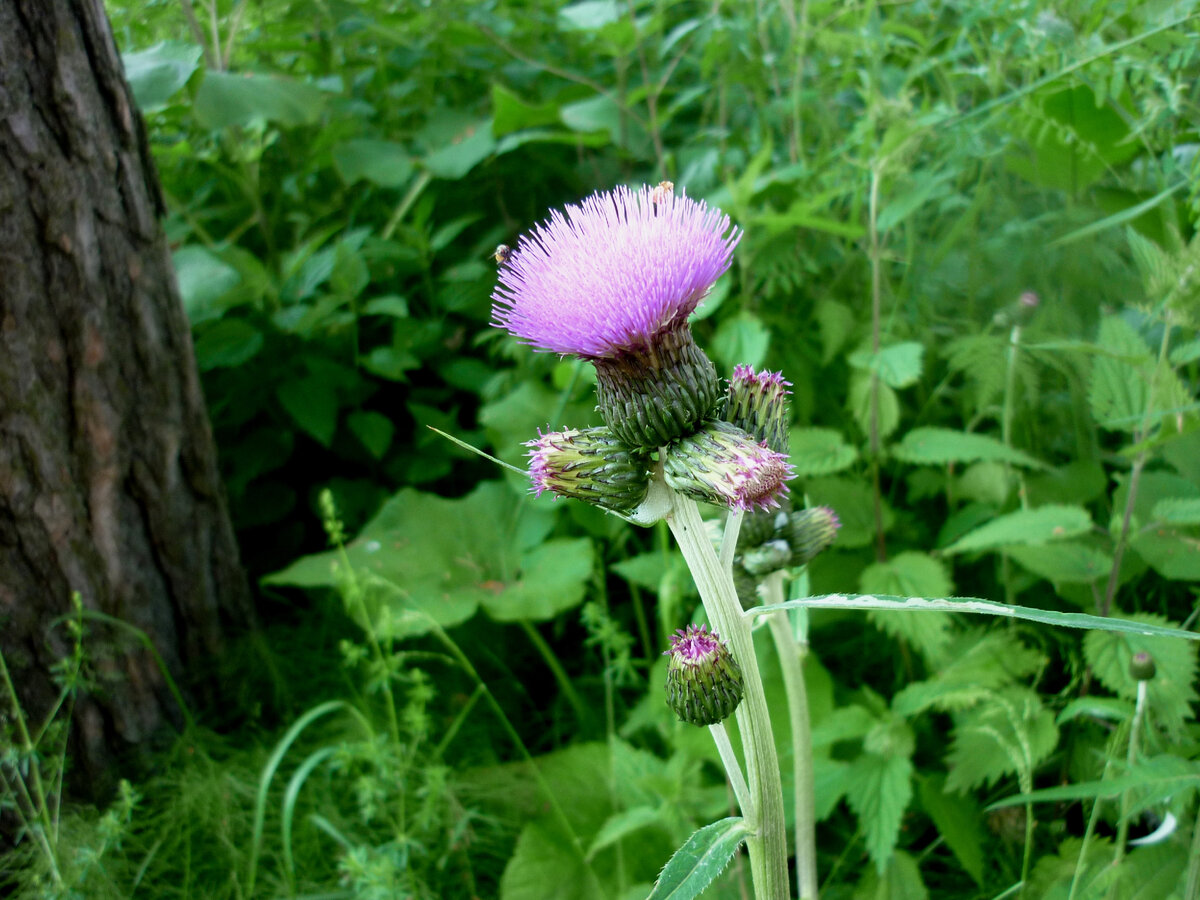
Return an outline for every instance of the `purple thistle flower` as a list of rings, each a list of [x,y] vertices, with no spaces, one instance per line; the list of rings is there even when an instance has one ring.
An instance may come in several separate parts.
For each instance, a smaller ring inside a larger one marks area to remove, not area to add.
[[[744,430],[726,422],[713,420],[706,423],[694,434],[667,446],[664,469],[666,483],[676,491],[698,500],[748,512],[775,508],[789,492],[787,481],[792,477],[793,469],[785,455],[771,449],[765,441],[758,441]]]
[[[784,454],[788,453],[788,427],[789,421],[788,398],[791,384],[778,372],[757,373],[749,365],[737,365],[730,380],[723,419],[736,425],[760,440],[764,440],[771,449]]]
[[[730,264],[732,253],[742,234],[721,211],[679,194],[644,187],[636,192],[620,186],[612,191],[597,193],[561,212],[552,211],[549,219],[522,236],[499,273],[499,284],[493,293],[493,321],[538,350],[593,359],[608,359],[652,349],[661,333],[683,323]]]
[[[705,625],[689,625],[686,629],[677,631],[670,639],[669,650],[664,654],[670,657],[667,674],[667,703],[681,720],[697,725],[710,725],[722,721],[735,711],[744,694],[743,676],[739,665],[716,632],[709,632]]]

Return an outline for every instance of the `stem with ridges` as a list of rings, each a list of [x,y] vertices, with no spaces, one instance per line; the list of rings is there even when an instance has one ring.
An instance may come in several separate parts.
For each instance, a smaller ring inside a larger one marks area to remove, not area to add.
[[[694,501],[675,494],[672,513],[667,520],[695,581],[711,624],[726,642],[742,670],[745,684],[745,696],[736,713],[747,769],[749,792],[749,808],[743,810],[744,817],[754,833],[746,840],[757,900],[784,900],[790,896],[787,866],[787,853],[781,781],[771,725],[748,618],[743,615],[730,570],[721,566]]]

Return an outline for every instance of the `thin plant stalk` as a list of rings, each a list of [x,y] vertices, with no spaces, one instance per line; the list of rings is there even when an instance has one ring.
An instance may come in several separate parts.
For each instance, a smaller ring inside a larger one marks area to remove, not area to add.
[[[729,567],[722,567],[706,531],[696,503],[677,494],[667,521],[695,581],[711,625],[727,642],[742,671],[745,684],[745,696],[736,713],[746,763],[749,798],[743,815],[753,834],[746,841],[756,896],[760,900],[784,900],[790,896],[782,788],[770,719],[748,619],[743,613]]]
[[[868,224],[869,234],[869,254],[871,270],[871,339],[872,353],[878,355],[881,344],[882,264],[882,246],[877,226],[879,195],[881,174],[878,168],[872,168],[870,178]],[[879,374],[873,367],[870,375],[869,392],[870,397],[869,418],[869,444],[873,499],[873,514],[876,536],[876,562],[886,561],[886,545],[883,524],[882,499],[880,473],[880,451],[879,404],[880,382]]]
[[[573,685],[569,676],[559,661],[553,650],[533,624],[522,618],[520,625],[551,671],[563,694],[571,706],[578,721],[583,724],[590,718],[585,704]]]
[[[740,765],[733,748],[724,722],[718,722],[708,727],[716,745],[740,809],[745,813],[750,804],[749,790]]]
[[[1186,885],[1184,893],[1184,900],[1200,900],[1200,806],[1197,807],[1196,820],[1193,827],[1193,836],[1189,854],[1189,860]]]
[[[817,900],[819,888],[817,874],[815,835],[815,794],[810,715],[803,673],[803,661],[808,645],[796,641],[787,609],[766,616],[781,667],[787,699],[792,741],[795,819],[794,842],[798,886],[800,900]],[[784,571],[778,571],[769,576],[762,585],[762,599],[765,606],[784,602]]]
[[[1145,713],[1147,698],[1147,681],[1138,679],[1135,712],[1131,723],[1126,760],[1128,767],[1132,768],[1136,763],[1139,752],[1139,740]],[[1127,788],[1121,795],[1120,817],[1118,825],[1113,864],[1118,865],[1125,856],[1129,828],[1131,792]]]

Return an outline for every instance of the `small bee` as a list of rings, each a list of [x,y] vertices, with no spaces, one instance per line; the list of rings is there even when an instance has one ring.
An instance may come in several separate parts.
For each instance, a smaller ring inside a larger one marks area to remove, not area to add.
[[[672,196],[674,188],[673,182],[665,180],[661,182],[652,190],[650,198],[657,215],[657,207],[663,204]]]
[[[511,259],[513,252],[511,247],[503,243],[496,246],[493,253],[493,257],[497,265],[499,266],[508,264]]]

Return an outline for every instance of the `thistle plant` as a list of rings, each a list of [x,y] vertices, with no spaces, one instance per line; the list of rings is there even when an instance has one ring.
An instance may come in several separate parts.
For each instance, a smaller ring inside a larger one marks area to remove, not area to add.
[[[684,720],[711,726],[743,815],[727,834],[745,835],[757,897],[790,897],[779,766],[748,618],[743,614],[732,572],[741,516],[779,508],[787,499],[791,469],[786,456],[786,382],[778,375],[761,377],[741,366],[734,375],[735,399],[721,403],[725,392],[713,364],[693,340],[688,318],[728,267],[741,234],[720,211],[678,193],[666,181],[658,186],[598,193],[551,216],[520,239],[500,263],[499,284],[494,293],[494,322],[539,351],[578,356],[596,367],[598,410],[605,427],[553,432],[530,442],[532,492],[584,500],[642,525],[665,519],[679,544],[699,590],[710,626],[682,631],[671,640],[667,700]],[[730,511],[720,556],[709,541],[696,501],[724,506]],[[746,765],[745,778],[720,722],[736,714]],[[736,418],[720,415],[723,404]]]

